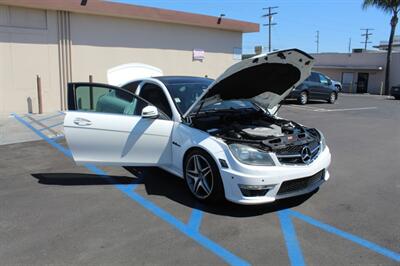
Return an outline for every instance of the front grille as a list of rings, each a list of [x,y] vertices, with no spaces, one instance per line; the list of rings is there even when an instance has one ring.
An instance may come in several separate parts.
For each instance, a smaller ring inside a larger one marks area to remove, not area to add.
[[[313,141],[307,144],[294,146],[288,146],[284,148],[277,150],[276,153],[277,156],[279,161],[283,164],[303,164],[305,163],[302,158],[301,152],[304,147],[308,146],[311,152],[311,157],[309,161],[307,163],[311,162],[316,158],[318,154],[320,149],[320,145],[318,141]]]
[[[278,195],[288,194],[294,192],[303,190],[314,185],[324,178],[325,172],[325,170],[321,170],[321,171],[311,176],[307,177],[283,182],[277,194]]]

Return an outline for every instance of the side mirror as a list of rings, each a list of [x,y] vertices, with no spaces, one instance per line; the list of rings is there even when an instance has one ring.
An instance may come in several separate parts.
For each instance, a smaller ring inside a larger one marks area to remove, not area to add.
[[[150,105],[143,108],[141,113],[141,117],[146,118],[154,119],[158,118],[159,114],[158,109],[154,106],[153,106]]]
[[[328,79],[328,85],[332,85],[332,80]]]

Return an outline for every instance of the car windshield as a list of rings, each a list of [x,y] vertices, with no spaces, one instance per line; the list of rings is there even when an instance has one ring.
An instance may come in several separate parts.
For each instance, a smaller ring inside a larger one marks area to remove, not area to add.
[[[183,114],[189,109],[192,104],[196,101],[212,82],[212,80],[206,79],[198,81],[191,83],[192,82],[184,83],[179,83],[167,84],[167,88],[179,111]]]
[[[202,94],[212,82],[214,80],[208,79],[203,80],[190,83],[191,82],[183,83],[179,83],[167,84],[167,88],[178,109],[181,114],[184,114],[195,102]],[[216,103],[203,107],[202,110],[207,111],[213,111],[235,109],[247,109],[252,108],[257,109],[252,102],[244,100],[228,100]]]

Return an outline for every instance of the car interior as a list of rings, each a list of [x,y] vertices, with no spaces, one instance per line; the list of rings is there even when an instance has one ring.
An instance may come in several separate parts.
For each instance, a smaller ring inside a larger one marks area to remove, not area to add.
[[[143,86],[140,91],[139,96],[144,99],[151,103],[159,109],[164,113],[170,118],[172,118],[172,111],[166,96],[165,95],[161,88],[157,85],[148,83]]]

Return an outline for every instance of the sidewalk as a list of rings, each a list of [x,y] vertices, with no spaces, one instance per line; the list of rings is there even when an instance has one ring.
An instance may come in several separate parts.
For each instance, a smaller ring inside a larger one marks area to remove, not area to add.
[[[13,115],[0,117],[0,145],[10,144],[30,141],[41,140],[35,133],[16,121]],[[21,117],[35,128],[40,131],[44,133],[47,137],[52,138],[59,137],[63,136],[63,126],[64,114],[61,112],[54,112],[56,113],[40,114],[28,114],[24,115],[20,114]]]
[[[341,96],[358,97],[368,97],[382,99],[393,99],[393,97],[388,95],[381,95],[365,93],[354,93],[340,92],[339,97]]]

